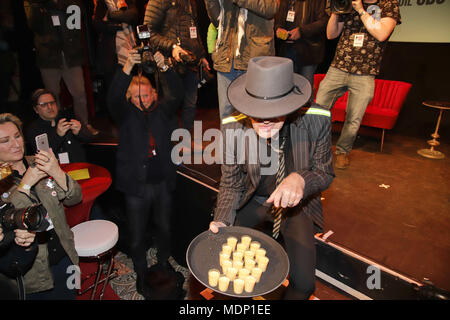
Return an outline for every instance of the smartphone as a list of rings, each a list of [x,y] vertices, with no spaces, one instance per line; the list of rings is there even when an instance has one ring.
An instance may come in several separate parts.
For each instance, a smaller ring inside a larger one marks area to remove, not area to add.
[[[49,152],[49,146],[48,137],[46,133],[44,133],[35,137],[36,147],[37,150],[41,150],[44,151]]]

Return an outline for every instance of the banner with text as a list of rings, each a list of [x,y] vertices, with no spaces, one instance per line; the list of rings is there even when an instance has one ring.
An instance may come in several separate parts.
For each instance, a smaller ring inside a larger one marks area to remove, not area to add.
[[[422,42],[445,43],[450,43],[450,0],[398,0],[402,23],[396,27],[389,41],[400,42]]]

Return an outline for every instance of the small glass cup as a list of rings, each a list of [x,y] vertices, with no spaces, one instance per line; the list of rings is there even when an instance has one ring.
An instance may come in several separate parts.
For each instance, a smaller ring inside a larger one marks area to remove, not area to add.
[[[258,267],[262,269],[263,272],[266,271],[268,263],[269,263],[269,258],[268,258],[264,256],[263,257],[259,257],[258,263]]]
[[[245,245],[248,249],[252,240],[252,238],[251,237],[247,235],[243,235],[241,238],[241,243],[245,244]]]
[[[234,253],[233,251],[233,258],[232,256],[233,261],[242,261],[243,259],[243,253],[239,251],[235,251]]]
[[[230,247],[231,246],[233,252],[235,250],[237,242],[238,242],[238,239],[235,237],[232,236],[227,238],[227,243]]]
[[[232,281],[235,279],[238,272],[238,270],[234,267],[229,267],[227,270],[226,276]]]
[[[253,291],[256,281],[255,277],[251,276],[247,276],[244,281],[244,288],[245,292],[250,293]]]
[[[254,259],[255,254],[256,253],[250,250],[248,250],[244,252],[244,259],[248,258],[253,259]]]
[[[255,267],[256,263],[255,260],[248,258],[246,258],[245,261],[245,268],[249,270],[251,270]]]
[[[218,289],[223,292],[227,291],[228,289],[229,284],[230,280],[227,276],[220,276],[218,282]]]
[[[228,268],[232,267],[232,261],[230,260],[224,260],[222,263],[222,273],[225,274],[227,273]]]
[[[231,246],[227,244],[223,244],[222,247],[222,253],[228,254],[230,256],[233,250]]]
[[[255,255],[255,260],[258,262],[259,257],[262,257],[266,255],[266,250],[262,248],[260,248],[256,250]]]
[[[263,272],[261,268],[257,267],[256,267],[251,270],[251,276],[255,277],[257,284],[260,281],[262,273]]]
[[[237,269],[238,271],[243,268],[244,264],[243,261],[233,260],[232,265],[233,263],[233,267]]]
[[[208,282],[210,286],[215,287],[217,286],[220,275],[220,271],[217,269],[210,269],[208,272]]]
[[[250,244],[250,248],[249,249],[255,253],[257,249],[259,249],[261,246],[260,242],[256,241],[252,241]]]
[[[245,281],[244,280],[240,278],[237,278],[233,280],[233,289],[235,294],[241,294],[243,292],[244,288]]]
[[[238,278],[243,279],[243,281],[246,277],[250,275],[250,270],[246,269],[247,268],[243,268],[238,271]]]
[[[219,255],[219,263],[221,267],[223,263],[223,261],[230,260],[230,255],[226,253],[221,252]]]
[[[242,253],[246,251],[247,249],[247,245],[244,243],[238,243],[236,247],[236,251],[238,252],[242,252]]]

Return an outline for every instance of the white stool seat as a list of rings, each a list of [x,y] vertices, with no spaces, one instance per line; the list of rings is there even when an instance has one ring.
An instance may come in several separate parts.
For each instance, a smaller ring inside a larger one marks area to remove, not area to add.
[[[74,234],[75,249],[80,257],[94,257],[107,251],[114,247],[118,240],[119,234],[117,225],[112,222],[105,220],[91,220],[78,224],[71,229]]]

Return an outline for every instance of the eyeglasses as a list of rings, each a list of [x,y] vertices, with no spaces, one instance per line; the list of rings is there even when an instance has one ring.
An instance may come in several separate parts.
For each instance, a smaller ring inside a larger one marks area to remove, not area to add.
[[[55,106],[56,105],[56,101],[54,99],[53,101],[45,102],[38,103],[37,106],[44,108],[47,107],[51,106]]]

